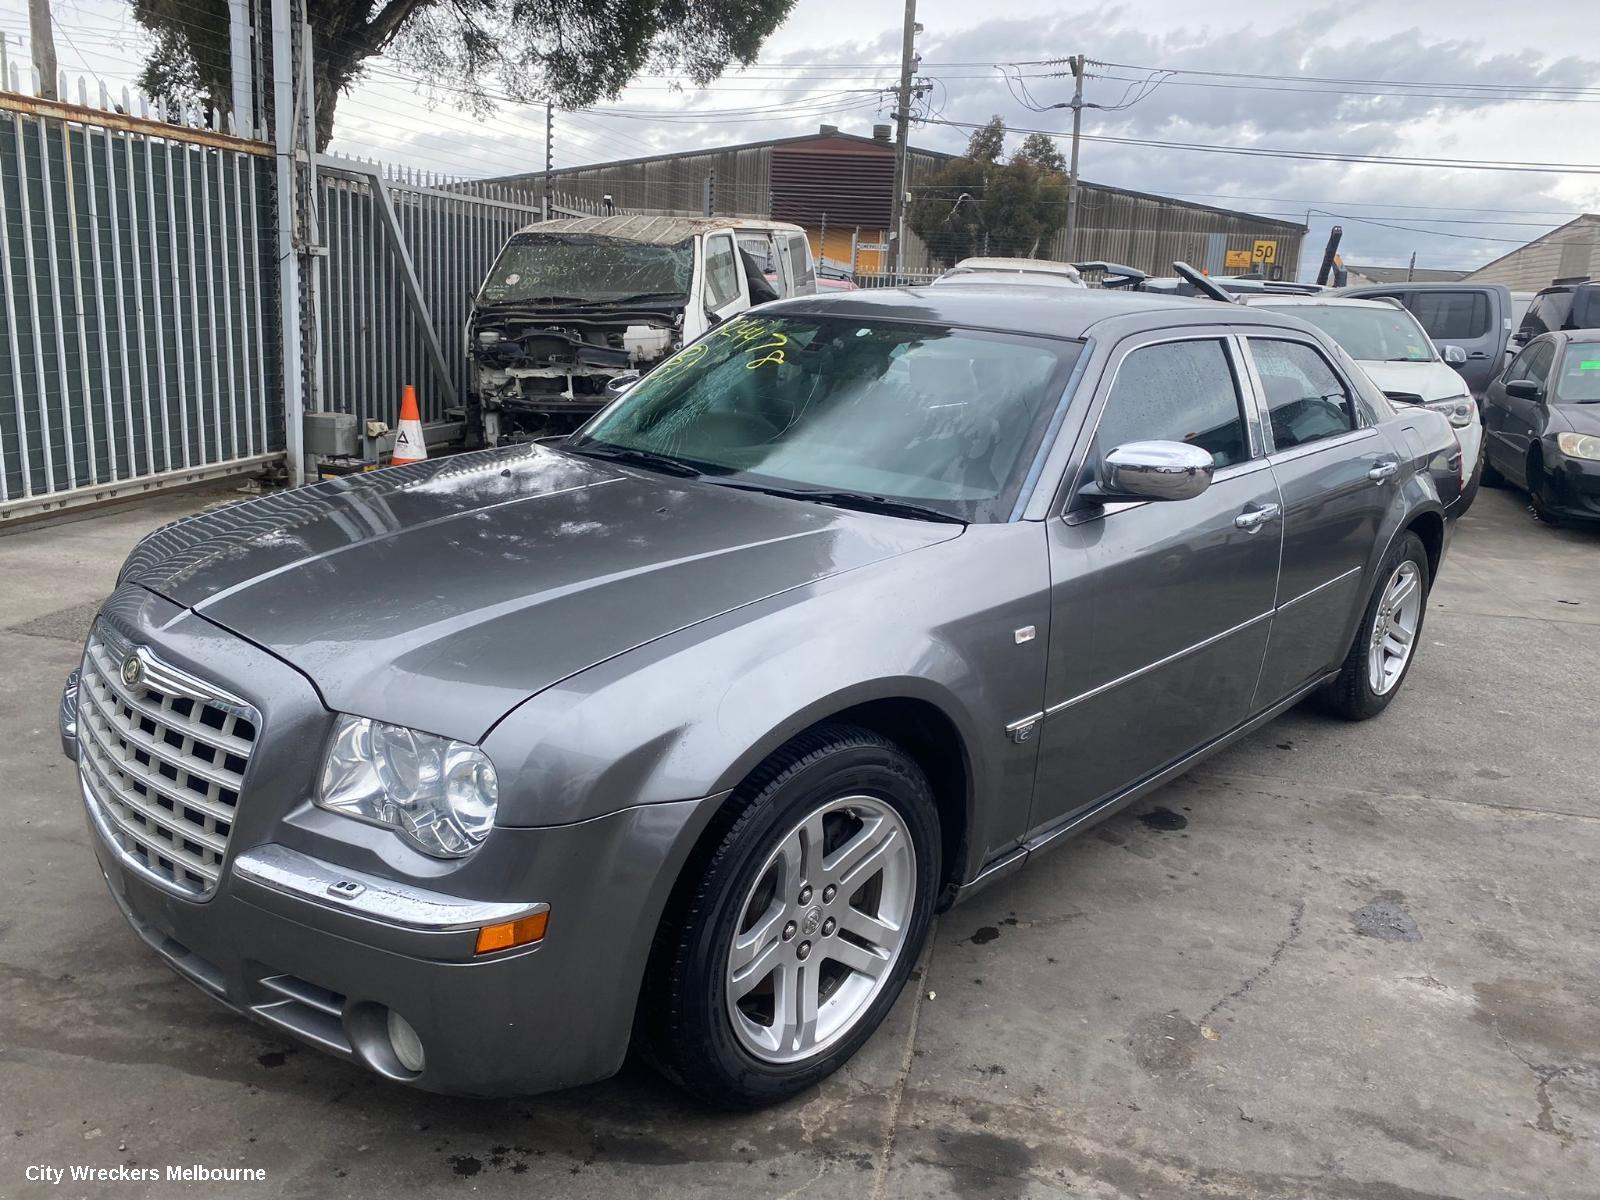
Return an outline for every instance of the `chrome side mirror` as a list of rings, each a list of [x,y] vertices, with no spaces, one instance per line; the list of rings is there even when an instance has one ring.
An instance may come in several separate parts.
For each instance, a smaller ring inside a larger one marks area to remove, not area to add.
[[[1439,348],[1444,362],[1453,367],[1459,368],[1468,362],[1468,356],[1465,350],[1460,345],[1448,344]]]
[[[1104,500],[1183,500],[1198,496],[1210,486],[1215,468],[1212,455],[1200,447],[1174,441],[1140,441],[1117,446],[1103,456],[1098,481],[1091,486],[1096,499]]]

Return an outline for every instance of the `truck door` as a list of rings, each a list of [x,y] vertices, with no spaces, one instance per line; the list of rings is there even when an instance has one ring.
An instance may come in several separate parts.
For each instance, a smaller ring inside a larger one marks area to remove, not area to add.
[[[1415,315],[1436,345],[1458,345],[1467,355],[1468,362],[1459,369],[1473,395],[1481,398],[1488,384],[1504,365],[1504,352],[1510,336],[1510,291],[1501,285],[1462,286],[1458,288],[1408,287],[1401,285],[1344,289],[1340,294],[1358,298],[1394,297]]]
[[[702,245],[702,258],[699,283],[699,305],[691,305],[690,317],[700,312],[705,323],[695,333],[718,324],[751,306],[748,289],[735,248],[733,235],[728,231],[705,235]],[[690,339],[686,318],[686,341]]]

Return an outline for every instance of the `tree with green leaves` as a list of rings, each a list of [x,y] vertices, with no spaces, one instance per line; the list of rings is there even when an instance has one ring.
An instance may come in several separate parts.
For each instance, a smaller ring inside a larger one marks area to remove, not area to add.
[[[1063,158],[1047,135],[1031,134],[1009,159],[1002,161],[1006,131],[1002,119],[997,116],[972,133],[966,153],[912,183],[914,199],[907,211],[907,222],[939,264],[949,266],[963,258],[981,255],[1036,258],[1065,222],[1067,190]]]
[[[318,146],[328,145],[338,98],[360,78],[366,60],[381,54],[413,72],[429,93],[443,93],[483,116],[500,100],[580,108],[615,96],[644,70],[680,73],[698,85],[708,84],[735,62],[748,65],[791,9],[795,0],[516,0],[304,0],[312,37]],[[132,0],[135,20],[155,37],[155,46],[141,73],[140,86],[152,96],[229,107],[228,0]]]

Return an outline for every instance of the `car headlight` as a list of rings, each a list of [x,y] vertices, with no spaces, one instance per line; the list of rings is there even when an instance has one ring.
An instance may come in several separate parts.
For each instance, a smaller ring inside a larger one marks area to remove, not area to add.
[[[495,818],[499,783],[492,763],[478,747],[458,741],[360,717],[340,714],[320,775],[315,803],[326,809],[398,830],[426,853],[443,857],[458,857],[473,851],[487,836]]]
[[[1557,435],[1557,445],[1561,452],[1571,457],[1592,460],[1600,460],[1600,437],[1570,432],[1564,432]]]
[[[1445,415],[1453,427],[1464,428],[1471,425],[1475,407],[1475,403],[1470,394],[1425,402],[1425,407]]]

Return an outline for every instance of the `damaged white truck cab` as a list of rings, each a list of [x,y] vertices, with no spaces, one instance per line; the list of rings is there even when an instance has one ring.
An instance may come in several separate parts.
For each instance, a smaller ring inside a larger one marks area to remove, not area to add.
[[[796,225],[744,218],[613,216],[554,220],[529,226],[512,235],[476,296],[465,336],[472,383],[467,406],[469,440],[489,446],[572,432],[608,402],[607,384],[619,375],[644,371],[717,324],[757,303],[815,292],[814,263],[805,231]]]

